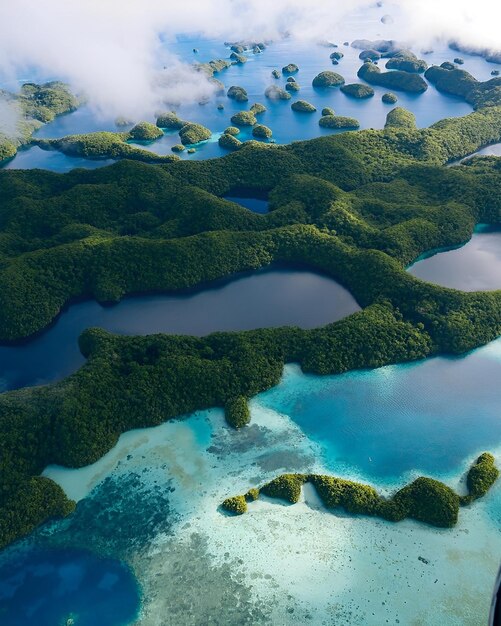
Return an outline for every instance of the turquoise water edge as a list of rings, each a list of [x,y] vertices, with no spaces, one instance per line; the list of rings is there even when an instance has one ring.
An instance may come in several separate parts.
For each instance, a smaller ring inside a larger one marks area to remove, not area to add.
[[[286,365],[281,384],[251,400],[252,424],[238,433],[226,427],[221,408],[180,417],[158,427],[124,433],[113,450],[92,466],[76,469],[51,466],[44,471],[78,502],[76,512],[65,520],[50,523],[0,554],[0,625],[5,626],[165,626],[267,624],[453,626],[485,625],[501,548],[501,484],[473,506],[462,509],[458,526],[444,531],[407,520],[397,524],[325,510],[308,487],[294,507],[262,498],[241,518],[227,517],[219,508],[223,499],[261,484],[283,472],[328,473],[366,482],[388,495],[418,475],[432,476],[463,492],[465,472],[479,453],[489,449],[501,465],[501,339],[461,357],[440,356],[420,362],[322,377],[304,374],[296,364]],[[0,347],[0,383],[3,390],[60,379],[84,363],[75,343],[80,331],[95,324],[120,333],[178,332],[202,335],[212,331],[294,324],[308,328],[334,321],[359,309],[349,293],[330,279],[302,270],[278,270],[246,277],[198,293],[131,298],[110,309],[93,302],[74,303],[47,332],[21,346]],[[326,134],[318,125],[318,116],[292,113],[289,103],[265,101],[271,70],[295,61],[298,65],[299,98],[359,119],[363,128],[382,128],[389,107],[381,102],[382,88],[368,102],[350,99],[338,90],[314,91],[310,81],[319,70],[334,69],[354,83],[359,65],[358,51],[339,42],[345,57],[332,69],[329,48],[284,39],[217,76],[227,85],[243,85],[249,93],[249,104],[262,101],[269,108],[258,121],[271,127],[278,144]],[[418,259],[408,270],[421,279],[468,291],[501,288],[501,230],[477,228],[472,240],[460,248]],[[232,114],[246,106],[217,95],[209,104],[181,106],[180,116],[209,126],[214,137],[183,158],[210,158],[225,155],[216,142]],[[423,96],[399,95],[399,104],[413,111],[420,127],[471,111],[471,106],[430,89]],[[102,167],[112,162],[73,158],[31,147],[3,166],[10,168],[44,168],[63,173],[75,167]],[[113,120],[100,117],[87,106],[40,129],[38,137],[55,137],[96,130],[117,130]],[[164,45],[185,60],[202,62],[230,55],[223,43],[186,35]],[[369,16],[354,16],[347,38],[388,36],[378,19],[385,9],[373,7]],[[484,81],[493,67],[480,58],[464,54],[465,68]],[[268,210],[265,198],[228,197],[261,214]],[[174,132],[147,147],[161,154],[169,154],[178,137]],[[454,53],[440,45],[426,58],[429,64],[453,59]],[[497,154],[498,146],[480,152]]]

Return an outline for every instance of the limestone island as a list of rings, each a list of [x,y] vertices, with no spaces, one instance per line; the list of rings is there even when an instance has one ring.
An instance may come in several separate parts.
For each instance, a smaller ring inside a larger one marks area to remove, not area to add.
[[[271,498],[281,499],[291,504],[297,503],[300,499],[302,486],[307,483],[312,484],[323,505],[328,509],[342,509],[351,515],[362,515],[379,517],[392,522],[399,522],[408,518],[440,528],[452,528],[457,524],[460,507],[469,505],[486,494],[498,478],[500,472],[495,465],[493,455],[484,452],[477,459],[468,472],[466,482],[468,491],[467,495],[461,496],[445,484],[432,478],[420,477],[398,491],[390,498],[384,498],[371,486],[331,476],[315,474],[283,474],[258,489],[254,488],[243,495],[234,496],[227,499],[222,503],[222,509],[234,515],[241,515],[247,512],[247,503],[257,500],[261,494]]]
[[[383,94],[382,98],[381,98],[383,103],[388,104],[394,104],[398,101],[398,97],[394,94],[390,92],[386,92],[388,93]]]
[[[291,95],[286,90],[279,87],[275,85],[272,85],[265,89],[265,97],[272,100],[287,100],[291,99]]]
[[[411,93],[422,93],[426,91],[428,87],[427,83],[423,79],[419,74],[396,70],[386,72],[382,72],[373,62],[365,62],[357,73],[358,77],[371,84],[381,86],[392,89],[404,91]]]
[[[385,66],[387,69],[400,70],[412,73],[423,73],[428,68],[428,64],[423,60],[418,59],[416,55],[409,50],[405,49],[397,52],[388,60]]]
[[[357,129],[361,126],[357,119],[350,117],[335,115],[324,115],[319,120],[319,125],[324,128],[337,129]]]
[[[235,133],[229,133],[225,131],[218,139],[218,143],[220,147],[229,150],[234,150],[239,148],[243,144],[235,135]]]
[[[325,88],[336,87],[341,85],[345,83],[345,79],[340,75],[332,71],[322,71],[313,79],[312,83],[313,87],[320,88]]]
[[[373,97],[375,93],[373,88],[367,85],[359,83],[354,83],[350,84],[341,85],[340,90],[347,95],[356,99],[364,99]]]
[[[317,110],[315,106],[308,102],[304,100],[299,100],[291,104],[291,109],[296,112],[312,113],[317,111],[315,110]]]
[[[206,141],[210,139],[212,135],[211,131],[207,128],[200,124],[194,123],[187,123],[179,130],[179,134],[181,141],[182,145],[191,145]]]
[[[243,87],[237,86],[231,86],[227,92],[227,97],[234,100],[238,102],[244,102],[248,101],[248,96],[247,92]]]
[[[257,138],[262,139],[270,139],[272,136],[272,131],[270,128],[266,126],[261,124],[258,124],[253,127],[252,131],[252,135]]]
[[[252,126],[257,123],[257,119],[252,111],[242,111],[235,114],[231,117],[231,122],[236,126]]]

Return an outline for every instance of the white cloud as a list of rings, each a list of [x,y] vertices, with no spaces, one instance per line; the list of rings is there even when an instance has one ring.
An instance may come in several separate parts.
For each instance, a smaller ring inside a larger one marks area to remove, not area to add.
[[[160,37],[173,38],[176,33],[195,32],[221,40],[247,38],[274,38],[287,31],[294,37],[320,39],[344,36],[340,23],[350,11],[362,9],[372,3],[360,0],[204,0],[0,0],[0,73],[4,75],[35,66],[70,83],[74,89],[84,91],[95,108],[111,115],[123,114],[135,118],[158,109],[163,101],[199,100],[210,93],[212,86],[188,65],[182,63],[162,47]],[[471,44],[495,47],[500,40],[496,31],[501,15],[501,3],[494,0],[397,0],[399,18],[383,32],[426,42],[435,36],[448,38],[459,37]],[[392,13],[390,4],[383,11]],[[372,32],[358,35],[370,37]],[[160,74],[165,65],[167,73]]]

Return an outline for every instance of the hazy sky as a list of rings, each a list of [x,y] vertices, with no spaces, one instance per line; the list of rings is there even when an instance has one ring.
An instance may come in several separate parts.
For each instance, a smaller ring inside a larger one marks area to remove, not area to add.
[[[24,67],[39,66],[45,73],[57,75],[88,95],[91,105],[112,114],[125,114],[135,118],[158,107],[163,99],[199,99],[211,92],[211,86],[186,65],[162,48],[159,36],[172,37],[177,33],[195,32],[222,40],[254,37],[259,39],[276,37],[286,31],[297,37],[316,39],[331,39],[344,36],[340,27],[343,17],[351,11],[374,4],[358,0],[184,0],[178,2],[171,0],[0,0],[0,73],[5,77],[15,74]],[[499,29],[501,14],[501,0],[398,0],[384,4],[384,11],[398,16],[394,24],[384,31],[385,36],[403,38],[426,45],[434,37],[459,38],[471,44],[501,48]],[[159,75],[159,66],[168,68]]]

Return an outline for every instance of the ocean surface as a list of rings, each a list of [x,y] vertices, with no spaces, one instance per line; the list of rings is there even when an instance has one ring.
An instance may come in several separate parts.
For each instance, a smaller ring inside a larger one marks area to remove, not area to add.
[[[76,512],[66,520],[48,523],[23,542],[0,552],[0,623],[4,626],[127,626],[177,626],[266,624],[379,626],[389,624],[420,626],[477,626],[485,624],[501,549],[501,484],[475,505],[462,509],[455,529],[439,530],[409,520],[398,524],[325,511],[308,488],[297,505],[289,506],[264,499],[250,505],[248,514],[236,519],[220,513],[222,499],[259,485],[282,472],[325,472],[370,483],[387,495],[421,473],[441,480],[462,492],[467,469],[480,452],[490,450],[501,465],[501,339],[461,358],[438,357],[421,362],[324,377],[304,375],[294,363],[286,366],[281,384],[251,401],[252,425],[237,433],[226,427],[221,409],[198,412],[153,428],[123,434],[114,449],[94,465],[79,470],[52,466],[44,471],[78,502]],[[293,324],[309,328],[342,318],[359,308],[349,293],[331,279],[301,270],[271,270],[184,294],[131,297],[110,308],[91,302],[73,303],[46,332],[20,346],[0,346],[0,386],[4,390],[61,379],[84,363],[76,345],[79,333],[94,325],[122,334],[164,332],[202,335],[215,331]],[[371,100],[355,101],[336,89],[315,91],[310,82],[319,71],[333,69],[355,83],[359,51],[342,44],[346,38],[398,38],[398,24],[380,24],[386,8],[374,6],[370,11],[353,15],[336,41],[345,56],[334,68],[328,58],[333,48],[287,39],[270,44],[261,55],[248,54],[248,63],[227,69],[216,77],[226,84],[246,87],[250,103],[261,102],[269,108],[258,120],[272,129],[276,143],[308,139],[332,132],[317,126],[321,108],[329,105],[339,114],[358,117],[362,128],[382,128],[390,106],[381,103],[382,87]],[[465,290],[500,289],[500,231],[480,228],[465,246],[419,259],[408,271],[425,280]],[[183,158],[200,159],[224,155],[216,141],[235,111],[247,108],[222,95],[205,103],[178,107],[180,117],[209,126],[214,136]],[[439,93],[431,86],[423,96],[398,93],[400,105],[413,111],[420,127],[471,111],[470,105]],[[299,97],[316,105],[316,114],[293,113],[289,102],[269,102],[262,95],[269,84],[285,85],[285,78],[271,79],[271,71],[292,62],[298,64]],[[44,168],[63,173],[75,167],[101,167],[111,162],[72,158],[35,147],[20,151],[4,168]],[[41,128],[39,137],[55,137],[98,130],[117,130],[115,123],[86,106]],[[201,62],[230,56],[223,43],[185,34],[163,45],[186,61]],[[495,67],[479,57],[462,54],[468,71],[484,81]],[[441,44],[425,57],[429,64],[450,60],[458,55]],[[166,155],[180,138],[172,132],[147,148]],[[264,198],[229,198],[260,214],[268,210]],[[23,81],[56,79],[31,70],[0,88],[14,88]],[[499,145],[479,152],[499,155]]]

